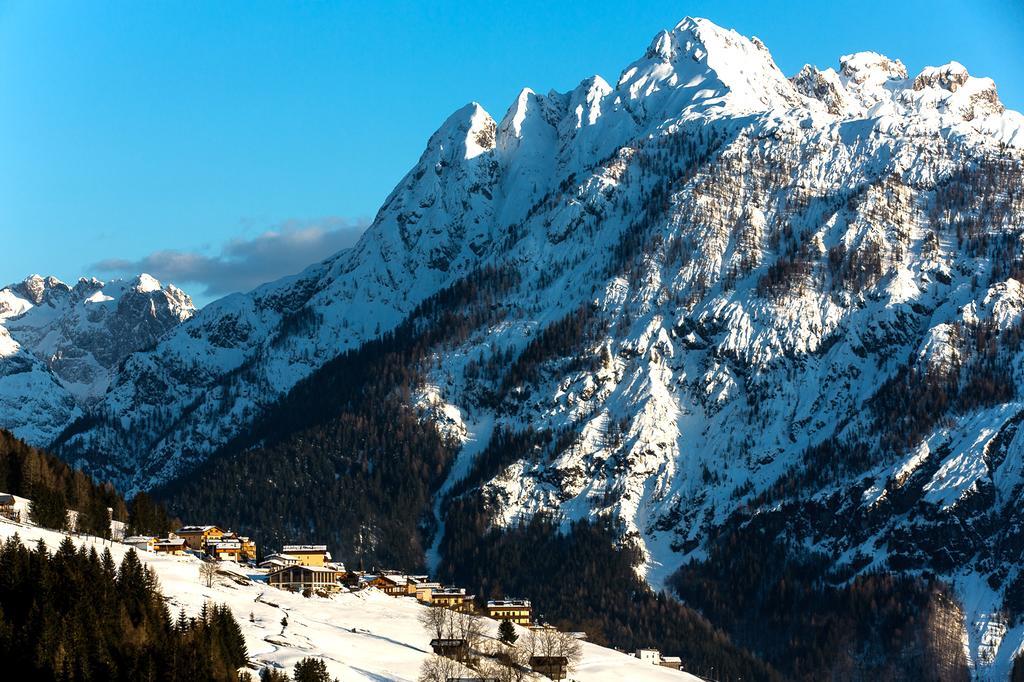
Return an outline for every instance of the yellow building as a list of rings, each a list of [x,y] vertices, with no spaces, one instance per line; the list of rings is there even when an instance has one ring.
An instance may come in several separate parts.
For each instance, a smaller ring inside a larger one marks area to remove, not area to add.
[[[174,534],[183,539],[189,548],[199,550],[203,550],[208,542],[219,540],[225,533],[222,529],[213,525],[205,525],[201,526],[184,526]]]
[[[241,543],[237,540],[232,539],[226,540],[221,539],[207,543],[205,550],[208,555],[220,561],[240,561],[242,549]]]
[[[464,588],[450,588],[444,588],[431,590],[430,603],[434,606],[447,608],[457,612],[472,613],[474,609],[473,601],[476,595],[467,595]]]
[[[430,603],[432,600],[432,591],[435,589],[441,589],[441,584],[430,580],[429,576],[423,575],[417,576],[408,576],[407,595],[413,596],[418,600],[425,603]]]
[[[325,545],[285,545],[278,554],[296,559],[300,565],[309,566],[322,566],[332,558]]]
[[[516,624],[526,626],[530,624],[532,620],[532,606],[530,600],[518,599],[506,599],[504,600],[492,600],[487,602],[486,607],[486,612],[488,617],[498,620],[508,620]]]
[[[439,583],[435,582],[416,583],[414,595],[416,599],[421,602],[427,604],[431,604],[433,601],[433,591],[441,589],[442,587]]]
[[[241,560],[255,562],[257,558],[257,547],[255,541],[246,536],[239,536],[239,540],[241,544]]]
[[[229,531],[224,533],[220,538],[209,541],[206,543],[207,553],[213,556],[217,556],[209,549],[214,546],[225,548],[232,554],[231,559],[240,562],[255,561],[257,556],[256,543],[250,538],[246,536],[241,536],[234,532]],[[237,543],[237,551],[235,549],[230,543]]]
[[[387,594],[391,596],[405,596],[408,592],[409,581],[407,576],[399,574],[383,574],[376,577],[368,583],[371,587],[375,587]]]

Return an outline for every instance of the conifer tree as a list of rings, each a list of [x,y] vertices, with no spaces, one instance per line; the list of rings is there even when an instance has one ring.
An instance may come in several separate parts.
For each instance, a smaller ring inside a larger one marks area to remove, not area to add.
[[[67,538],[52,556],[41,543],[30,552],[16,536],[0,545],[0,679],[60,680],[70,682],[157,680],[169,682],[238,682],[237,669],[245,664],[247,656],[241,631],[226,605],[210,606],[199,619],[188,619],[182,611],[174,625],[159,595],[154,577],[130,551],[118,568],[106,551],[102,558],[91,548],[79,549]]]
[[[332,682],[332,678],[329,675],[326,665],[322,659],[308,657],[301,660],[295,665],[293,677],[295,682]]]
[[[515,631],[514,625],[507,619],[503,619],[499,627],[498,634],[499,641],[512,646],[518,640],[518,636]]]
[[[111,535],[110,526],[110,514],[105,500],[98,495],[93,495],[79,511],[77,530],[83,533],[109,539]]]
[[[67,525],[67,506],[65,497],[62,491],[39,484],[33,488],[29,513],[31,520],[38,525],[57,530],[64,530]]]
[[[260,682],[290,682],[291,678],[287,673],[269,668],[263,668],[260,672]]]

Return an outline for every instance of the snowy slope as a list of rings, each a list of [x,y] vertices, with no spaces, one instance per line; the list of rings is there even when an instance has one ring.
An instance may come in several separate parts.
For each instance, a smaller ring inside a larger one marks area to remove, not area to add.
[[[212,304],[172,331],[151,351],[131,355],[62,453],[131,491],[180,477],[258,419],[269,404],[333,357],[396,325],[422,300],[483,266],[514,269],[520,280],[496,302],[509,312],[498,325],[475,329],[463,342],[434,349],[424,414],[466,442],[442,495],[467,471],[495,427],[568,429],[579,435],[560,452],[528,453],[482,483],[500,525],[552,509],[574,519],[608,511],[623,519],[647,551],[643,574],[657,587],[683,562],[703,557],[705,541],[739,509],[762,503],[780,482],[804,481],[796,494],[806,515],[793,520],[801,541],[843,562],[934,571],[962,589],[969,622],[979,624],[968,643],[977,675],[1002,673],[1022,633],[1011,629],[1004,643],[996,619],[1009,585],[1019,580],[1023,438],[1017,435],[1024,358],[1019,341],[1024,307],[1024,117],[1002,107],[993,83],[952,63],[909,74],[901,62],[870,52],[842,56],[837,69],[808,66],[787,80],[763,44],[696,18],[663,32],[614,81],[591,75],[568,93],[522,91],[499,122],[474,103],[457,111],[432,135],[418,163],[396,187],[359,243],[297,275]],[[522,351],[545,328],[583,306],[591,324],[570,352],[545,358],[529,385],[503,386],[502,378],[480,375],[479,366]],[[821,519],[860,518],[858,529]],[[433,510],[443,524],[444,499]],[[929,400],[940,387],[949,400]]]
[[[77,402],[63,387],[44,362],[25,350],[4,327],[0,326],[0,414],[3,418],[4,427],[16,433],[19,437],[31,442],[42,443],[49,442],[69,424],[84,415]]]
[[[199,580],[200,560],[190,556],[177,557],[138,552],[142,561],[156,572],[172,618],[183,608],[188,615],[197,615],[205,602],[228,604],[241,627],[252,663],[291,670],[297,661],[310,656],[324,659],[332,676],[348,681],[416,681],[423,661],[430,655],[430,636],[416,618],[425,607],[410,598],[393,598],[375,589],[337,595],[331,598],[307,598],[249,580],[245,568],[226,562],[211,589]],[[616,682],[620,680],[683,681],[700,679],[690,675],[644,663],[625,654],[585,642],[581,664],[570,678],[579,682]],[[51,551],[56,551],[65,534],[0,519],[0,539],[5,540],[16,533],[26,546],[34,547],[41,538]],[[100,552],[108,547],[118,564],[129,548],[121,544],[87,536],[73,536],[76,545],[92,545]],[[487,635],[496,636],[498,623],[485,618]],[[287,615],[288,625],[282,632],[281,619]]]

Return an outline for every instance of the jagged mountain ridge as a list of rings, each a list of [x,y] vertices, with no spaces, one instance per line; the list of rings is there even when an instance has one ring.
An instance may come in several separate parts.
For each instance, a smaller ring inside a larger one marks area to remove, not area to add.
[[[702,543],[740,507],[762,503],[780,482],[799,480],[811,497],[856,499],[839,511],[871,516],[862,535],[817,527],[807,541],[863,568],[934,556],[902,535],[915,503],[934,511],[933,529],[949,518],[970,526],[981,494],[993,510],[1013,508],[1021,489],[1015,425],[1020,300],[1022,117],[1001,107],[991,80],[972,77],[955,62],[910,77],[901,63],[869,52],[843,57],[838,71],[807,68],[787,80],[762,43],[690,18],[657,36],[642,57],[625,69],[614,86],[594,76],[569,93],[522,92],[500,123],[474,104],[457,111],[432,137],[420,161],[395,189],[358,245],[298,275],[213,304],[170,334],[154,352],[131,355],[95,414],[58,443],[66,454],[132,487],[171,480],[231,440],[279,396],[330,358],[396,325],[418,302],[486,264],[515,268],[523,279],[501,302],[511,314],[456,346],[437,348],[430,383],[417,398],[425,416],[466,443],[439,498],[469,471],[496,425],[575,430],[580,435],[562,451],[519,458],[482,481],[499,525],[551,508],[574,518],[605,510],[619,514],[645,544],[647,577],[658,586],[682,561],[703,556]],[[994,614],[1017,571],[968,543],[943,570],[969,600],[970,652],[977,665],[1006,666],[1019,635],[1005,647]],[[552,352],[517,386],[479,370],[500,353],[515,357],[553,323],[582,308],[588,320],[569,352]],[[833,440],[840,459],[812,460],[808,454]],[[918,408],[937,386],[952,396],[944,403]],[[984,537],[1015,532],[988,525]],[[914,502],[885,507],[898,493]]]
[[[301,274],[213,304],[154,353],[132,359],[104,401],[111,413],[159,419],[160,390],[172,376],[182,393],[172,416],[187,405],[190,425],[155,444],[154,459],[167,462],[153,480],[163,480],[177,471],[179,449],[185,461],[216,448],[271,401],[329,358],[396,324],[417,302],[485,262],[533,256],[524,248],[505,254],[502,249],[535,204],[575,173],[598,171],[606,176],[626,167],[635,142],[656,131],[668,131],[688,120],[735,119],[747,112],[776,111],[776,126],[785,120],[798,125],[825,115],[817,101],[804,99],[776,68],[764,46],[700,20],[688,20],[656,37],[643,57],[625,70],[614,90],[600,76],[587,79],[571,93],[540,96],[525,89],[499,125],[477,105],[470,105],[452,115],[432,137],[421,159],[386,201],[372,227],[354,249],[335,256]],[[232,390],[242,395],[203,396],[229,373],[246,386]],[[994,124],[985,116],[969,122],[947,116],[959,130],[950,129],[951,136]],[[864,81],[873,98],[888,92],[873,79]],[[581,202],[574,202],[564,223],[581,220]],[[612,177],[594,177],[588,190],[615,181]],[[861,77],[849,75],[845,85],[859,93]],[[797,115],[780,116],[794,102],[804,102]],[[545,228],[544,239],[558,239],[557,229]],[[154,395],[145,395],[139,385],[157,385]],[[740,50],[739,68],[730,58],[730,50]],[[99,438],[97,444],[118,442],[115,436]],[[883,116],[871,125],[895,125]],[[181,366],[190,368],[189,377],[178,377]],[[939,124],[926,117],[916,126]],[[848,115],[861,116],[863,109],[855,107]]]
[[[94,278],[82,278],[71,287],[53,276],[32,275],[0,290],[0,410],[6,427],[20,432],[23,436],[41,443],[54,440],[69,423],[80,417],[103,396],[124,359],[131,353],[155,346],[165,332],[189,318],[196,310],[189,296],[170,283],[165,287],[146,273],[133,279],[104,282]]]

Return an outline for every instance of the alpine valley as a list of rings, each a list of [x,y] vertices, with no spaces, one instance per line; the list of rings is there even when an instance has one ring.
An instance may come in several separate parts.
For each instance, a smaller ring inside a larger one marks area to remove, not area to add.
[[[623,648],[659,643],[700,659],[688,637],[722,638],[746,664],[717,673],[762,679],[1007,679],[1024,635],[1024,399],[1024,115],[1003,108],[992,80],[971,75],[956,61],[909,74],[900,61],[869,52],[842,56],[837,67],[782,74],[763,42],[689,17],[658,36],[613,82],[592,75],[568,93],[522,91],[500,121],[473,103],[453,113],[430,138],[418,162],[391,193],[358,244],[288,277],[195,309],[187,295],[144,274],[134,281],[62,283],[36,276],[0,291],[0,425],[129,494],[147,490],[183,518],[214,518],[268,541],[325,539],[347,563],[425,568],[486,594],[529,593],[556,617]],[[597,537],[614,540],[617,557],[601,557]]]

